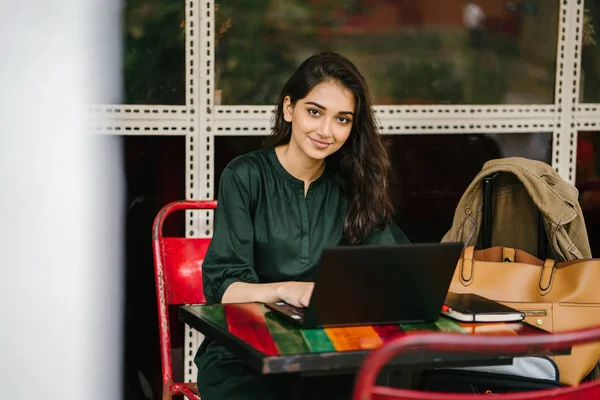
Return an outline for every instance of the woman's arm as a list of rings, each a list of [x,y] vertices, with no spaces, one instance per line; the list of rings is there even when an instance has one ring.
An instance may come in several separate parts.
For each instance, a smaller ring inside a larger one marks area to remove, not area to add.
[[[202,266],[204,292],[208,303],[275,302],[282,300],[295,306],[304,307],[308,305],[314,284],[309,282],[285,282],[260,284],[254,266],[254,229],[250,210],[252,199],[251,193],[240,177],[232,170],[226,167],[221,176],[217,208],[215,212],[215,226],[212,240]]]
[[[234,282],[229,285],[225,291],[222,298],[222,303],[232,303],[255,302],[271,303],[283,300],[287,303],[299,307],[307,307],[309,303],[314,285],[312,282],[303,282],[290,281],[283,282],[259,284],[240,282]]]
[[[259,279],[254,269],[254,234],[253,223],[250,210],[252,200],[252,196],[246,185],[234,171],[227,166],[221,176],[218,197],[218,204],[214,216],[214,229],[212,238],[202,266],[204,293],[208,304],[221,303],[224,292],[235,282],[258,283]]]

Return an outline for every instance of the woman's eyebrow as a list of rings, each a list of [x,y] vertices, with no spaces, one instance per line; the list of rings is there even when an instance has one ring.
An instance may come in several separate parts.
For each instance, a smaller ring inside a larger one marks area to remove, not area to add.
[[[315,106],[325,111],[328,109],[326,107],[315,102],[310,101],[305,103],[306,104],[310,104]],[[354,115],[354,113],[350,111],[341,111],[337,114],[345,114]]]

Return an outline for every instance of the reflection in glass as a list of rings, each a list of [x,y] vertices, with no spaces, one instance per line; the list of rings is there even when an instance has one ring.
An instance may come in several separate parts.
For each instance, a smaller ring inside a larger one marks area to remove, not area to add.
[[[587,0],[585,5],[582,40],[582,58],[581,63],[582,69],[580,98],[586,103],[600,102],[600,49],[598,41],[598,34],[600,31],[600,2]]]
[[[516,156],[539,160],[547,163],[551,162],[552,133],[524,133],[520,134],[486,135],[480,134],[466,135],[403,135],[385,136],[384,140],[389,152],[392,165],[391,187],[393,203],[396,211],[395,220],[413,242],[426,242],[439,241],[450,227],[455,209],[464,191],[483,166],[485,162],[492,159]],[[264,137],[252,136],[217,136],[215,140],[215,185],[217,185],[222,171],[229,161],[240,155],[262,148]]]
[[[583,212],[593,257],[598,257],[600,253],[600,131],[593,132],[579,132],[577,143],[576,186],[579,191],[579,202]]]
[[[298,64],[308,56],[320,51],[331,50],[345,55],[357,65],[371,86],[375,104],[526,104],[553,102],[558,14],[558,0],[520,2],[447,0],[394,1],[384,0],[354,0],[342,2],[331,0],[265,0],[253,2],[242,0],[220,1],[216,16],[216,29],[219,39],[216,51],[217,89],[222,89],[223,104],[273,104],[280,89]]]
[[[125,8],[125,37],[124,68],[125,104],[152,104],[185,105],[185,4],[183,0],[127,0]]]

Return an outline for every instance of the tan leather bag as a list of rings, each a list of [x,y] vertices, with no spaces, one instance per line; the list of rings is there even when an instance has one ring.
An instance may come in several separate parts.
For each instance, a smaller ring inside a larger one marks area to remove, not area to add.
[[[524,312],[528,323],[551,332],[556,332],[600,325],[600,259],[574,260],[556,263],[550,259],[542,261],[523,251],[502,247],[493,247],[482,250],[476,250],[471,246],[464,249],[454,274],[449,291],[460,293],[475,293],[503,303]],[[600,357],[600,342],[573,347],[571,355],[553,357],[559,368],[561,382],[570,385],[577,385],[596,365]]]

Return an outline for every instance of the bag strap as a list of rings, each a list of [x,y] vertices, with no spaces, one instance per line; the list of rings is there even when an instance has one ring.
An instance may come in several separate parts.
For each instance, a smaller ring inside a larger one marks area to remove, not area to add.
[[[498,176],[498,172],[491,174],[484,177],[482,182],[483,188],[482,217],[481,226],[481,233],[482,245],[483,249],[491,247],[492,219],[492,202],[493,180]]]
[[[510,248],[506,247],[502,247],[502,261],[507,262],[516,262],[517,258],[517,249]]]

